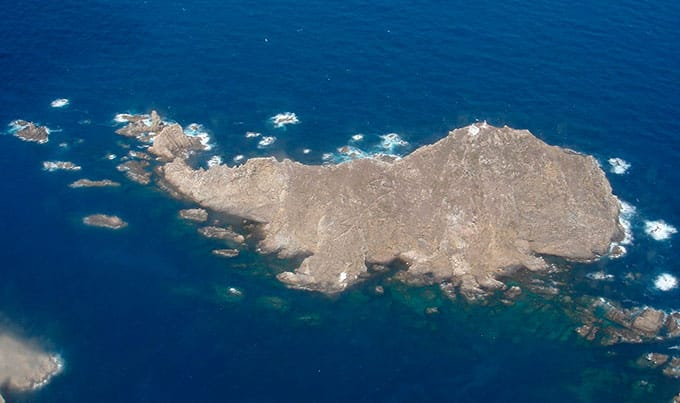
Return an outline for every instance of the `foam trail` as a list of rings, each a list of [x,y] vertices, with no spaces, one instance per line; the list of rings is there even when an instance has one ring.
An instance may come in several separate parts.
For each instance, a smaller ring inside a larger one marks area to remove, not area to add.
[[[663,273],[656,277],[654,281],[655,288],[661,291],[669,291],[676,288],[678,286],[678,282],[677,278],[670,274],[666,273]]]

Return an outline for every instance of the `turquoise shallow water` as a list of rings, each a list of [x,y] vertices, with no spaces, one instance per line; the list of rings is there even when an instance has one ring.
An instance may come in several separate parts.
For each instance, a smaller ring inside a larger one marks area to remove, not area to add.
[[[663,272],[680,277],[675,237],[659,243],[641,229],[644,219],[661,219],[680,227],[677,165],[680,99],[678,6],[671,2],[516,2],[448,3],[364,2],[355,0],[336,5],[313,1],[247,5],[230,2],[61,2],[56,5],[30,1],[4,8],[7,23],[0,26],[0,123],[22,118],[46,124],[55,131],[47,145],[26,144],[10,136],[0,137],[0,184],[2,188],[0,270],[0,314],[12,327],[63,355],[66,370],[39,392],[4,396],[12,401],[349,401],[416,401],[665,401],[680,390],[677,382],[629,364],[650,346],[596,347],[576,338],[571,321],[559,304],[528,296],[513,306],[478,307],[443,299],[436,289],[410,288],[383,279],[385,296],[375,296],[370,283],[335,299],[284,289],[272,276],[285,263],[249,252],[230,262],[209,255],[214,243],[197,237],[194,227],[175,218],[183,204],[157,190],[128,183],[104,154],[121,152],[111,119],[116,113],[155,110],[181,123],[201,122],[211,134],[215,152],[228,162],[235,156],[277,155],[316,164],[359,132],[368,144],[393,131],[411,144],[404,152],[440,138],[452,128],[482,120],[530,130],[545,141],[595,155],[607,169],[606,158],[621,157],[633,165],[626,175],[609,175],[616,194],[637,207],[633,243],[624,259],[577,267],[563,276],[577,295],[607,296],[629,304],[678,309],[679,290],[662,292],[654,288],[654,277]],[[70,159],[83,166],[82,176],[111,178],[124,182],[122,188],[71,190],[66,185],[81,174],[41,171],[42,160]],[[100,211],[122,215],[130,224],[124,231],[110,232],[81,226],[81,216]],[[296,112],[302,123],[278,131],[267,121],[271,115],[286,111]],[[248,130],[278,137],[272,147],[259,149],[243,135]],[[616,277],[612,282],[587,281],[585,274],[602,269]],[[49,103],[60,96],[72,101],[63,109],[50,108]],[[224,296],[228,286],[244,290],[242,299]],[[640,272],[636,281],[624,281],[625,272]],[[440,306],[439,315],[424,315],[428,306]]]

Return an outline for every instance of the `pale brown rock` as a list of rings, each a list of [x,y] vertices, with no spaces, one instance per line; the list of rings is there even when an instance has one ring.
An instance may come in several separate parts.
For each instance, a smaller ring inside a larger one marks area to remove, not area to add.
[[[127,137],[136,137],[143,141],[150,141],[149,134],[152,133],[159,133],[166,125],[155,110],[148,115],[123,115],[129,124],[117,130],[116,133]]]
[[[198,229],[199,233],[207,238],[218,239],[231,242],[238,244],[244,243],[245,239],[242,235],[235,232],[229,227],[226,228],[214,226],[206,226]]]
[[[116,230],[121,229],[129,225],[118,216],[114,216],[102,214],[93,214],[95,215],[90,215],[83,218],[83,223],[87,225],[92,226],[106,228]]]
[[[663,370],[663,374],[669,377],[674,378],[680,379],[680,357],[673,357],[668,364]]]
[[[68,187],[75,188],[100,187],[116,187],[120,186],[120,183],[108,179],[98,180],[94,180],[83,178],[85,179],[80,179],[73,182]]]
[[[650,308],[645,308],[634,320],[632,324],[632,328],[638,331],[651,335],[657,334],[664,324],[665,318],[665,313],[662,311]]]
[[[36,125],[32,122],[29,122],[21,120],[16,120],[11,124],[18,129],[14,133],[14,135],[22,140],[30,142],[35,142],[41,144],[47,143],[49,139],[49,133],[48,129],[44,126],[40,126]]]
[[[29,390],[40,386],[49,381],[49,379],[60,371],[62,365],[60,359],[56,356],[48,353],[44,351],[37,346],[15,337],[8,334],[0,334],[0,385],[21,391]]]
[[[239,255],[239,251],[236,249],[218,249],[211,251],[214,255],[227,258],[231,258],[235,257]]]
[[[649,353],[645,354],[638,358],[637,365],[641,367],[656,368],[664,364],[668,361],[670,357],[666,354],[656,353]]]
[[[179,215],[182,219],[198,222],[206,222],[208,218],[208,213],[205,209],[199,208],[195,208],[193,209],[186,209],[180,210]]]
[[[177,157],[185,158],[190,150],[203,150],[203,145],[198,137],[192,137],[185,135],[181,126],[177,124],[173,124],[163,128],[161,132],[154,137],[153,144],[148,150],[150,153],[155,155],[163,160],[170,161]]]
[[[144,160],[130,160],[118,165],[117,170],[124,173],[128,179],[143,185],[147,185],[150,183],[152,174],[146,168],[150,165],[148,161]]]
[[[405,279],[460,280],[462,294],[473,298],[486,293],[481,287],[500,288],[492,279],[505,268],[523,266],[536,270],[545,266],[539,254],[554,255],[576,260],[590,260],[606,254],[612,242],[622,238],[622,231],[618,224],[619,205],[604,174],[594,158],[545,144],[529,132],[480,124],[455,130],[435,144],[422,147],[403,159],[390,162],[374,159],[361,159],[337,165],[309,166],[288,160],[278,161],[272,158],[254,158],[237,167],[220,166],[195,170],[179,158],[159,168],[160,175],[181,194],[207,208],[257,222],[263,238],[259,246],[263,252],[277,253],[282,257],[304,256],[301,266],[293,272],[282,272],[277,278],[290,286],[332,293],[341,291],[358,281],[367,270],[367,263],[387,263],[398,259],[408,264]]]

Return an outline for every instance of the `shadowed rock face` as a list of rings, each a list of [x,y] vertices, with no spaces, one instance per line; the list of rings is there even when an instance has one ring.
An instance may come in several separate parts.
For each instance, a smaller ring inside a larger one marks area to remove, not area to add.
[[[49,354],[30,344],[6,334],[0,334],[0,385],[6,386],[12,389],[21,390],[28,390],[41,386],[47,382],[50,378],[61,370],[61,363],[58,357]]]
[[[257,222],[263,238],[259,246],[264,252],[277,253],[282,257],[304,256],[304,260],[296,270],[279,274],[278,279],[293,287],[332,293],[341,291],[359,280],[366,271],[368,263],[386,263],[399,259],[409,266],[403,277],[415,281],[455,281],[467,297],[504,286],[494,278],[506,269],[522,266],[535,270],[545,267],[545,262],[536,255],[547,254],[578,260],[591,260],[607,253],[612,242],[621,239],[623,233],[618,223],[619,205],[604,174],[594,158],[545,144],[528,132],[479,124],[455,130],[437,143],[422,147],[401,160],[362,159],[332,166],[309,166],[288,160],[278,161],[272,158],[251,159],[243,165],[231,168],[223,165],[194,170],[181,157],[160,167],[158,174],[181,194],[207,208]]]

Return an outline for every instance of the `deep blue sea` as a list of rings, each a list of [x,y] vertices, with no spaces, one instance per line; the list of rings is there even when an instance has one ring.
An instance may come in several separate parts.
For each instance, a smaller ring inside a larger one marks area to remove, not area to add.
[[[418,2],[376,0],[235,2],[231,1],[40,1],[3,2],[0,28],[0,125],[20,118],[47,125],[53,132],[47,145],[25,143],[10,135],[0,137],[0,324],[62,355],[66,369],[40,391],[4,394],[8,402],[123,402],[302,401],[665,402],[680,391],[680,382],[629,364],[650,346],[598,347],[576,337],[573,323],[558,307],[526,297],[513,306],[478,306],[445,300],[435,288],[410,287],[385,280],[385,296],[376,296],[371,290],[382,278],[333,298],[284,288],[273,276],[282,262],[247,251],[231,261],[210,255],[215,243],[197,236],[195,226],[177,218],[177,210],[188,206],[159,190],[127,181],[105,154],[123,154],[112,118],[118,113],[159,111],[163,117],[185,124],[200,122],[211,135],[214,151],[230,164],[234,155],[287,157],[316,165],[359,132],[368,144],[393,131],[410,143],[403,153],[443,137],[451,129],[478,121],[530,130],[544,141],[594,155],[608,171],[607,158],[620,157],[632,165],[623,176],[607,172],[616,195],[635,206],[634,241],[624,259],[592,265],[615,276],[612,282],[584,281],[588,266],[565,275],[582,293],[666,309],[680,309],[680,290],[656,290],[654,280],[661,272],[680,277],[680,233],[658,242],[644,233],[643,220],[662,220],[680,229],[680,2],[639,0]],[[130,226],[118,232],[83,226],[81,217],[98,212],[121,215]],[[81,177],[121,180],[121,188],[71,190],[66,184]],[[71,160],[83,166],[81,173],[42,171],[44,160]],[[301,123],[276,130],[268,120],[273,114],[294,111]],[[278,138],[269,148],[257,148],[247,130]],[[65,108],[50,108],[50,101],[62,97],[71,100]],[[242,298],[225,297],[228,286],[243,290]],[[639,280],[624,280],[625,272],[640,272]],[[425,315],[428,306],[439,306],[439,315]]]

